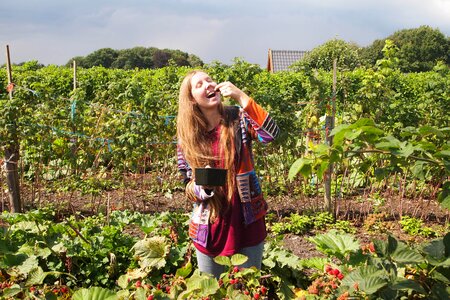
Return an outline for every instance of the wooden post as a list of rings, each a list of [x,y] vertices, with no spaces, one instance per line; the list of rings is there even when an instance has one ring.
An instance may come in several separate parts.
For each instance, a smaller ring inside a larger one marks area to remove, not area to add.
[[[10,56],[9,45],[6,45],[6,64],[8,80],[8,85],[12,83],[13,82],[12,77],[12,73],[10,60]],[[9,97],[11,101],[12,99],[12,88],[9,92]]]
[[[75,90],[77,87],[77,67],[76,62],[77,61],[73,60],[73,89]]]
[[[10,205],[10,211],[13,213],[22,212],[22,208],[20,194],[20,188],[18,171],[19,151],[19,147],[18,138],[15,133],[10,133],[12,134],[10,143],[6,145],[5,149],[4,158],[4,167],[6,174],[6,180],[8,188],[8,192]],[[8,85],[13,83],[12,72],[10,58],[9,45],[6,45],[6,60],[8,80]],[[10,100],[12,100],[12,89],[9,93]]]
[[[336,97],[336,77],[337,61],[338,60],[334,59],[333,64],[333,80],[331,104],[331,115],[327,115],[326,118],[325,131],[326,129],[326,141],[329,146],[332,146],[333,140],[332,136],[329,136],[335,125],[335,119],[336,107],[335,103]],[[324,198],[324,209],[334,215],[332,202],[331,183],[333,168],[333,164],[330,164],[324,174],[324,189],[325,193]]]
[[[78,137],[75,134],[74,136],[71,137],[72,146],[71,147],[72,158],[71,159],[72,173],[74,174],[78,174],[77,161]],[[75,113],[76,113],[76,103],[77,105],[76,99],[72,99],[72,113],[71,117],[72,123],[71,128],[73,133],[77,132]],[[73,60],[73,88],[74,96],[77,86],[77,65],[76,60]]]

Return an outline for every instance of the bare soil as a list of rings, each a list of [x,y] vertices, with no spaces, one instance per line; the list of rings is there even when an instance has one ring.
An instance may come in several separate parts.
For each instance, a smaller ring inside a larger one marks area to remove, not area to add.
[[[441,208],[435,200],[425,199],[401,199],[397,197],[386,197],[383,205],[378,205],[367,195],[363,194],[338,200],[335,207],[337,219],[350,221],[357,230],[355,235],[363,244],[368,243],[373,239],[386,239],[388,232],[401,240],[413,243],[421,243],[426,239],[420,236],[412,237],[401,230],[399,222],[402,215],[407,215],[421,218],[427,226],[432,228],[448,224],[450,219],[450,211]],[[191,206],[181,190],[166,194],[152,193],[144,187],[133,187],[103,192],[99,195],[83,195],[79,192],[49,192],[42,189],[37,190],[30,187],[23,187],[21,193],[25,210],[52,205],[60,218],[71,214],[78,213],[86,216],[99,213],[107,213],[112,210],[127,209],[151,214],[165,211],[180,212],[190,212]],[[275,214],[275,219],[279,220],[293,212],[301,213],[322,211],[323,197],[306,197],[286,195],[284,196],[266,196],[269,207],[269,213]],[[303,235],[286,234],[283,240],[284,246],[295,254],[302,258],[322,256],[307,238],[319,232],[313,232]],[[367,224],[371,218],[381,220],[382,228],[375,233],[367,230]],[[3,190],[0,210],[8,210],[8,200],[7,196]]]

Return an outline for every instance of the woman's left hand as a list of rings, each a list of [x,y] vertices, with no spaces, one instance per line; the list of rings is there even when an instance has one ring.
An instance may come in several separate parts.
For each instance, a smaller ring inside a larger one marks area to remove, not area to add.
[[[249,101],[250,97],[230,82],[226,81],[228,82],[223,82],[217,85],[215,89],[220,91],[221,95],[225,97],[229,97],[237,101],[241,107],[246,107]]]

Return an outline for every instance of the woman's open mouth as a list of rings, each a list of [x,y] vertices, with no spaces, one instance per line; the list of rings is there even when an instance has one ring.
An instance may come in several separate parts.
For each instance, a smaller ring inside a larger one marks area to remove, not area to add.
[[[212,98],[216,95],[217,91],[213,91],[209,93],[208,93],[206,97],[208,98]]]

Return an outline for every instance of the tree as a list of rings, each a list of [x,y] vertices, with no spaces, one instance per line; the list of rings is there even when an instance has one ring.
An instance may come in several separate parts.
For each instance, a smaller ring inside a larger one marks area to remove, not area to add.
[[[197,56],[190,53],[187,59],[187,60],[190,66],[195,67],[202,67],[204,64],[202,60]]]
[[[178,66],[189,66],[194,67],[203,66],[203,62],[196,56],[179,50],[164,49],[160,49],[153,47],[148,48],[142,47],[135,47],[130,49],[116,50],[109,48],[105,48],[97,50],[85,57],[79,56],[75,57],[68,62],[65,66],[71,66],[73,60],[76,60],[78,66],[88,68],[95,66],[102,66],[108,68],[131,69],[137,68],[148,69],[160,68],[170,65],[169,61],[173,61]]]
[[[360,65],[360,61],[358,51],[359,47],[355,44],[346,42],[344,40],[332,39],[314,49],[305,55],[303,59],[292,65],[292,69],[296,70],[301,69],[317,69],[332,70],[333,66],[333,60],[337,58],[337,67],[340,69],[347,69],[352,70]]]
[[[117,59],[113,62],[111,66],[112,68],[129,69],[139,68],[148,69],[153,67],[153,60],[152,55],[153,49],[151,48],[139,47],[135,47],[130,49],[119,50]]]
[[[97,50],[87,56],[86,56],[84,64],[91,66],[102,66],[106,68],[110,68],[112,64],[116,59],[118,55],[117,51],[113,49],[109,48],[104,48]]]
[[[399,49],[397,56],[399,59],[399,67],[402,72],[419,72],[432,70],[439,60],[450,66],[450,39],[437,29],[433,29],[428,26],[422,26],[414,29],[404,29],[396,32],[385,39],[379,40],[375,40],[372,45],[361,49],[360,55],[365,64],[369,66],[374,66],[377,60],[383,58],[382,50],[385,44],[386,39],[392,40]]]

